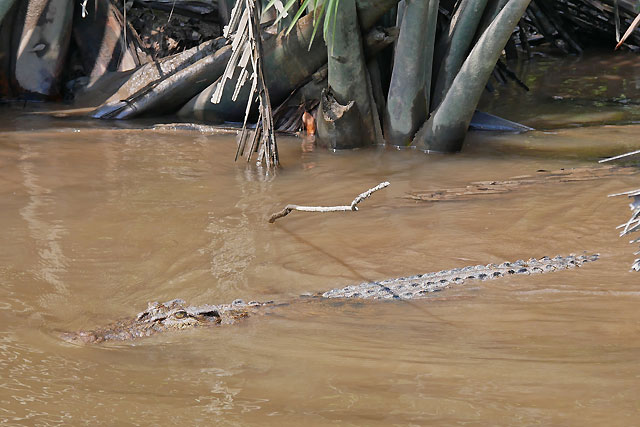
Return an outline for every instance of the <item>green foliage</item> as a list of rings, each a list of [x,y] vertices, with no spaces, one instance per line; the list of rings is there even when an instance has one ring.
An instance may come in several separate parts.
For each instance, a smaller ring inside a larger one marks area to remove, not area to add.
[[[312,6],[313,10],[313,20],[314,28],[309,46],[309,49],[314,40],[320,21],[324,18],[323,23],[323,35],[326,41],[330,31],[333,37],[335,33],[336,18],[339,6],[340,0],[310,0],[303,0],[295,14],[290,24],[287,29],[286,34],[288,35],[302,16],[304,12],[308,7]],[[288,0],[286,4],[282,4],[282,0],[270,0],[264,9],[265,12],[278,4],[276,8],[280,11],[276,23],[288,15],[289,11],[297,4],[297,0]]]

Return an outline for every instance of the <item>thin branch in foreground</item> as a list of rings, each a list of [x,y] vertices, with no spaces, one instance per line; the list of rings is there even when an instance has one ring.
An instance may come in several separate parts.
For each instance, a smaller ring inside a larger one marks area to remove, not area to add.
[[[358,204],[369,197],[375,192],[384,188],[391,184],[388,182],[383,182],[356,196],[350,205],[338,206],[330,206],[326,207],[322,206],[303,206],[291,204],[287,205],[282,211],[272,214],[268,221],[270,223],[289,214],[293,210],[309,212],[329,212],[352,211],[358,211],[357,204]]]

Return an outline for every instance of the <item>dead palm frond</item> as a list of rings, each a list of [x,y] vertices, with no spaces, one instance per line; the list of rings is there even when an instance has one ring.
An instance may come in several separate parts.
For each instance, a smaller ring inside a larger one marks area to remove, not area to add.
[[[259,143],[257,164],[265,164],[268,171],[279,165],[279,160],[275,136],[270,99],[263,72],[263,61],[262,42],[260,32],[260,6],[257,0],[238,0],[233,8],[229,23],[224,29],[224,36],[232,41],[232,54],[211,98],[211,103],[219,103],[227,80],[232,79],[235,73],[239,73],[232,97],[235,101],[246,82],[251,79],[251,86],[244,117],[242,131],[239,138],[236,159],[244,154],[250,133],[247,128],[247,123],[255,98],[258,98],[258,117],[255,129],[251,135],[250,149],[246,154],[249,162]]]
[[[623,229],[620,233],[621,237],[640,230],[640,189],[637,189],[621,193],[611,194],[608,196],[611,197],[625,195],[634,200],[628,205],[632,211],[632,214],[628,221],[618,226],[617,229]],[[640,154],[640,150],[628,153],[606,159],[599,161],[601,163]],[[640,257],[634,261],[631,268],[635,271],[640,271]],[[630,241],[631,244],[640,243],[640,238],[638,238]],[[640,251],[634,253],[634,255],[640,255]]]

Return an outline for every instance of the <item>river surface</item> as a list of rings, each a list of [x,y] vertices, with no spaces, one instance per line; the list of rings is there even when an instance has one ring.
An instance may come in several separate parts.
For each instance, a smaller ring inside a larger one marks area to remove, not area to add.
[[[640,187],[640,175],[619,174],[594,181],[532,185],[511,193],[447,202],[416,202],[406,198],[407,193],[461,186],[477,180],[499,180],[543,170],[595,165],[599,158],[640,148],[640,125],[563,128],[518,135],[470,134],[463,153],[449,156],[425,155],[421,152],[375,149],[333,154],[292,138],[278,138],[283,169],[267,180],[253,165],[234,161],[235,137],[188,131],[117,129],[111,125],[6,114],[0,141],[0,424],[217,425],[635,425],[640,411],[640,273],[629,273],[634,247],[614,229],[628,218],[627,200],[606,195]],[[161,334],[144,340],[103,345],[72,345],[60,339],[60,332],[97,327],[146,309],[147,302],[182,298],[193,304],[230,302],[234,299],[290,301],[302,294],[372,280],[477,264],[581,252],[601,253],[601,259],[580,269],[462,284],[420,301],[321,301],[291,304],[233,326]],[[318,214],[295,212],[271,225],[266,218],[289,203],[320,205],[347,204],[359,193],[387,179],[392,184],[362,203],[358,212]]]

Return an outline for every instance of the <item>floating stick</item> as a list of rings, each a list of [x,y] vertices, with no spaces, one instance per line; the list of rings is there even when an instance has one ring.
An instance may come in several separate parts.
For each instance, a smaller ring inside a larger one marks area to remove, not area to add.
[[[327,212],[350,211],[358,211],[357,204],[369,197],[375,192],[384,188],[391,184],[388,182],[382,182],[376,186],[360,194],[352,201],[350,205],[338,206],[330,206],[326,207],[322,206],[303,206],[291,204],[287,205],[282,211],[272,214],[268,221],[272,223],[279,218],[286,216],[293,210],[309,212]]]

